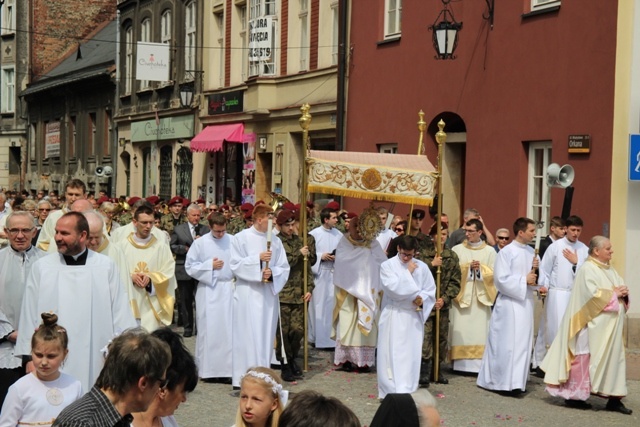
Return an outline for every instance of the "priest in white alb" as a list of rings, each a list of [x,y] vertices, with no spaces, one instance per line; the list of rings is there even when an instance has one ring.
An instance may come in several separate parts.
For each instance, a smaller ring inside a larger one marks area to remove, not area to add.
[[[333,278],[334,272],[335,250],[343,235],[336,227],[338,220],[337,210],[326,208],[320,212],[321,225],[310,231],[316,242],[317,261],[312,267],[312,272],[314,276],[314,288],[309,306],[309,313],[308,342],[315,344],[316,348],[335,348],[335,341],[331,339],[331,329],[335,297]]]
[[[94,211],[83,213],[89,224],[89,236],[87,242],[87,246],[89,249],[106,256],[113,260],[117,267],[123,284],[129,281],[129,274],[127,268],[127,262],[124,254],[120,248],[109,240],[109,238],[105,232],[105,227],[102,215]]]
[[[516,237],[514,241],[502,249],[497,255],[494,270],[494,283],[498,292],[490,322],[489,331],[476,384],[485,389],[510,392],[515,396],[525,391],[529,372],[533,341],[533,327],[534,293],[537,287],[534,269],[538,268],[538,260],[529,244],[536,236],[536,227],[534,221],[528,218],[521,217],[514,222],[513,230]]]
[[[377,343],[380,296],[380,265],[388,259],[376,239],[381,227],[376,210],[370,207],[359,217],[355,217],[350,221],[348,234],[344,236],[336,249],[334,280],[336,290],[332,332],[336,342],[334,361],[336,365],[343,364],[342,369],[348,371],[359,367],[361,372],[367,372],[375,363],[375,351]]]
[[[463,226],[466,238],[461,244],[456,245],[451,249],[458,255],[462,276],[460,292],[454,299],[450,310],[452,333],[450,338],[452,367],[454,371],[458,371],[478,373],[485,347],[486,340],[489,330],[489,323],[491,316],[491,309],[495,300],[497,292],[494,283],[494,268],[496,253],[493,247],[486,244],[481,237],[484,230],[482,222],[476,219],[470,219]]]
[[[382,263],[380,271],[380,289],[383,293],[377,345],[377,360],[378,398],[383,399],[388,393],[412,393],[418,389],[418,380],[420,373],[422,343],[424,335],[424,324],[435,303],[436,286],[429,268],[424,262],[414,259],[418,245],[414,236],[402,236],[398,241],[398,255]]]
[[[15,350],[16,356],[31,356],[31,334],[40,325],[41,313],[50,311],[58,315],[60,324],[65,326],[69,339],[68,354],[62,370],[81,381],[83,390],[88,391],[94,384],[103,365],[104,356],[102,350],[114,336],[128,328],[135,327],[136,323],[127,304],[126,285],[121,282],[119,273],[113,261],[107,257],[87,249],[86,244],[89,227],[85,217],[73,211],[62,216],[55,225],[58,253],[45,255],[33,264],[27,281],[19,323],[20,331]]]
[[[196,337],[195,356],[199,378],[232,378],[232,315],[234,288],[233,275],[230,266],[231,245],[234,237],[226,233],[227,220],[222,213],[214,212],[209,216],[208,221],[211,231],[193,242],[187,253],[185,263],[185,271],[198,282],[195,296],[196,312],[196,327],[198,332]]]
[[[587,409],[592,406],[585,401],[592,395],[597,395],[608,399],[605,409],[629,415],[633,412],[620,401],[628,392],[626,382],[626,359],[624,338],[625,317],[629,302],[629,287],[610,264],[613,252],[610,240],[602,236],[596,236],[591,239],[589,246],[589,258],[577,272],[570,299],[557,334],[541,366],[545,374],[544,381],[547,385],[546,389],[551,395],[564,398],[568,407]]]
[[[153,209],[147,205],[142,205],[135,211],[132,222],[136,231],[117,244],[124,254],[127,261],[127,271],[129,275],[128,288],[130,305],[134,316],[146,330],[153,331],[163,326],[169,326],[172,322],[175,300],[175,291],[177,284],[175,277],[175,261],[168,245],[161,242],[151,233],[154,223],[154,216]]]
[[[555,241],[548,247],[540,263],[539,276],[539,284],[544,287],[539,290],[546,294],[544,309],[545,313],[541,316],[532,359],[532,368],[538,368],[556,335],[570,298],[577,270],[581,267],[588,255],[588,249],[586,245],[578,240],[582,231],[583,223],[581,218],[572,215],[566,219],[566,233],[564,237]]]
[[[253,226],[240,232],[234,236],[231,246],[230,268],[236,278],[233,307],[232,354],[232,385],[239,388],[242,375],[252,366],[270,366],[271,357],[274,350],[274,344],[278,314],[278,295],[285,285],[289,275],[289,267],[282,241],[273,234],[273,211],[268,205],[258,204],[252,212]],[[268,251],[267,242],[271,243]]]

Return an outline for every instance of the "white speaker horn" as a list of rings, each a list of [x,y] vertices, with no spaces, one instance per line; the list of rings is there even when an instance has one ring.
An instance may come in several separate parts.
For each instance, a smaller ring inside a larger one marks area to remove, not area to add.
[[[547,185],[550,187],[562,188],[566,188],[570,186],[573,182],[575,177],[575,173],[573,167],[567,164],[561,167],[561,166],[555,163],[553,163],[548,165],[547,170]]]

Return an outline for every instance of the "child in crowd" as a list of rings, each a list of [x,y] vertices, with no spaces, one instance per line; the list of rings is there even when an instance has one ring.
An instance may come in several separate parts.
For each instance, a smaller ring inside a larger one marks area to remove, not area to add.
[[[10,387],[0,415],[0,427],[15,427],[19,425],[35,425],[43,427],[50,426],[61,411],[68,405],[82,396],[81,382],[66,374],[59,371],[68,353],[68,337],[65,329],[57,324],[58,316],[52,313],[42,313],[43,322],[32,336],[31,347],[32,362],[35,370],[20,379]]]
[[[241,378],[240,400],[235,427],[277,427],[280,415],[282,413],[288,397],[288,391],[283,390],[282,385],[282,380],[274,370],[262,367],[252,367]]]

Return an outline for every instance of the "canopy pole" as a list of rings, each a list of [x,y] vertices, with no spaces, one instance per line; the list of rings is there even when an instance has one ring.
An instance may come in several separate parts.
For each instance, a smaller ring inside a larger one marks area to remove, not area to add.
[[[437,172],[438,176],[437,187],[437,208],[436,231],[436,257],[440,257],[442,253],[441,230],[442,202],[442,183],[443,171],[442,167],[443,161],[444,145],[447,136],[444,130],[445,122],[441,119],[438,123],[439,130],[435,136],[438,147]],[[434,361],[434,381],[437,382],[439,374],[439,344],[440,310],[436,310],[435,324]],[[437,266],[436,285],[436,301],[440,298],[441,286],[441,265]]]
[[[298,233],[302,233],[303,247],[308,246],[307,219],[307,207],[306,203],[308,195],[307,192],[308,181],[307,176],[307,159],[309,155],[310,145],[308,134],[309,126],[312,118],[309,113],[310,107],[309,103],[304,103],[300,109],[302,114],[299,119],[299,123],[303,131],[303,138],[302,142],[303,146],[303,158],[301,174],[300,218],[300,229]],[[303,300],[303,319],[304,335],[303,350],[304,354],[303,367],[304,372],[308,372],[308,302]],[[303,257],[303,299],[308,291],[308,275],[309,277],[308,254]]]
[[[424,136],[426,129],[426,123],[424,119],[425,113],[421,109],[418,114],[419,116],[419,121],[417,122],[419,133],[418,155],[424,154]],[[411,203],[408,221],[409,230],[407,233],[409,236],[411,233],[411,224],[413,212],[414,205],[415,204]]]

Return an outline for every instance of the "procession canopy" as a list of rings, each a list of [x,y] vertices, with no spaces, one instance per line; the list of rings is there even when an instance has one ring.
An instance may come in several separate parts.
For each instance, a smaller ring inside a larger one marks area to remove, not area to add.
[[[378,153],[310,150],[307,160],[308,168],[308,192],[322,193],[380,201],[385,201],[430,206],[433,200],[436,189],[437,172],[425,155],[410,155]]]

